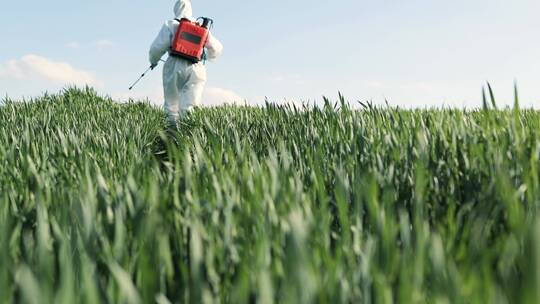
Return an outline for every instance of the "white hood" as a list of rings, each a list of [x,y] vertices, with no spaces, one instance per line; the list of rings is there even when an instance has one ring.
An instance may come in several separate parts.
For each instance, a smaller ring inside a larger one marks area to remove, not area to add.
[[[181,19],[181,18],[192,19],[192,8],[190,0],[178,0],[174,7],[174,13],[176,18]]]

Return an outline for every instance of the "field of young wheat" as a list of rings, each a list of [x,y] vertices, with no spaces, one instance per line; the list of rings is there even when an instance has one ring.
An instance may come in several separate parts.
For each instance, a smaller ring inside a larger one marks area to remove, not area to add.
[[[537,303],[540,299],[540,221],[536,218],[540,199],[540,113],[530,110],[404,110],[367,106],[360,110],[351,110],[342,98],[315,109],[269,106],[261,108],[231,107],[198,110],[183,119],[177,132],[166,131],[166,120],[162,111],[142,103],[118,104],[89,90],[68,89],[58,95],[47,95],[28,102],[6,102],[0,109],[0,303],[473,303]]]

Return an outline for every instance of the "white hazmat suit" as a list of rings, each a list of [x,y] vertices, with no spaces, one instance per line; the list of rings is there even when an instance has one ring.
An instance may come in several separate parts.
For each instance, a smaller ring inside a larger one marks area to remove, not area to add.
[[[163,79],[165,107],[168,117],[170,123],[175,123],[183,112],[188,111],[194,107],[200,105],[206,81],[206,68],[202,62],[194,63],[179,57],[169,56],[163,68]],[[180,22],[174,20],[170,20],[165,23],[150,48],[149,55],[149,59],[152,66],[158,65],[160,59],[170,48]],[[217,59],[221,54],[223,50],[222,44],[210,33],[206,45],[206,58],[210,61]],[[191,4],[189,0],[178,0],[174,7],[174,12],[177,19],[185,18],[195,21],[193,17]]]

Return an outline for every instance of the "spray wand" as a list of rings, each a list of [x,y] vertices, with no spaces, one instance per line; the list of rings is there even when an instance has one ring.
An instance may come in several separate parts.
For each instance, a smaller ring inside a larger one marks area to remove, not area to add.
[[[149,71],[153,70],[156,66],[152,67],[151,65],[139,78],[135,81],[131,87],[129,87],[129,90],[132,90],[146,75]],[[164,62],[166,62],[165,61],[161,59],[158,61]]]

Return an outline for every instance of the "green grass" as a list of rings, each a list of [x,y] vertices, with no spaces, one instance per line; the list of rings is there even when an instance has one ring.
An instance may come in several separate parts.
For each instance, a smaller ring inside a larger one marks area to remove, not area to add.
[[[231,107],[198,110],[184,119],[175,141],[163,135],[166,121],[162,112],[145,104],[118,104],[89,90],[69,89],[57,95],[47,95],[27,103],[11,103],[0,107],[0,302],[5,303],[214,303],[537,303],[540,299],[540,222],[537,218],[539,199],[540,113],[530,110],[487,110],[470,111],[452,110],[415,110],[379,109],[368,105],[363,111],[351,111],[343,100],[314,109],[268,106],[264,108]]]

